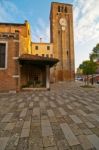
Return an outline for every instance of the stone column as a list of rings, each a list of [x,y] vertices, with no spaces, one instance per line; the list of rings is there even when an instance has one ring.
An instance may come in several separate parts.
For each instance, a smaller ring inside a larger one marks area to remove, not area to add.
[[[46,65],[46,88],[49,89],[50,89],[50,70],[49,65]]]

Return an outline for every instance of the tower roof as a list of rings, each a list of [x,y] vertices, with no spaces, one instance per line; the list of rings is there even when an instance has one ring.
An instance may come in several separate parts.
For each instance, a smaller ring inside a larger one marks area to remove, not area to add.
[[[73,6],[73,5],[69,3],[65,3],[55,2],[51,2],[51,5],[55,4],[60,5],[66,5]]]

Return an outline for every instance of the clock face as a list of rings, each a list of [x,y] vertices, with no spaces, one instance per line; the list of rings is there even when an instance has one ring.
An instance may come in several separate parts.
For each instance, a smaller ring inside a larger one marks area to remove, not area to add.
[[[66,26],[67,23],[65,18],[60,18],[59,23],[61,24],[59,25]]]
[[[62,30],[65,31],[65,26],[62,26]]]

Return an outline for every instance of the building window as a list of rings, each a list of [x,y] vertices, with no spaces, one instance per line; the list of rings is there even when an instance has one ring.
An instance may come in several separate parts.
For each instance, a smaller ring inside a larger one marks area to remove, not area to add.
[[[62,31],[58,30],[58,34],[62,33],[60,32]]]
[[[64,12],[67,13],[67,7],[65,7]]]
[[[15,32],[19,33],[19,30],[15,30]]]
[[[0,43],[0,69],[2,69],[6,68],[6,43]]]
[[[35,50],[38,50],[38,46],[35,46]]]
[[[38,76],[35,76],[34,79],[34,81],[38,82]]]
[[[46,54],[46,57],[49,57],[49,54]]]
[[[53,58],[53,54],[49,54],[51,55],[49,56]]]
[[[28,29],[28,35],[30,35],[30,31]]]
[[[47,50],[50,50],[50,46],[47,46]]]
[[[68,52],[67,50],[67,57],[69,53]]]
[[[60,12],[60,6],[58,6],[58,12]]]
[[[44,54],[42,54],[42,57],[44,57]]]
[[[61,7],[61,12],[63,12],[63,7]]]

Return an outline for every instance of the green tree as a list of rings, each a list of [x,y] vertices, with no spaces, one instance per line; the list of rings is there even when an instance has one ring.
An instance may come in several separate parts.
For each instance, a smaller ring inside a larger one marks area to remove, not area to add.
[[[90,60],[91,60],[95,61],[93,60],[99,60],[99,42],[93,49],[91,54],[90,55]]]
[[[92,82],[91,82],[93,85],[93,75],[96,71],[97,66],[96,63],[90,60],[85,60],[87,61],[83,61],[82,64],[80,64],[79,68],[82,69],[83,73],[86,77],[87,84],[88,86],[89,80],[89,75],[92,75]],[[85,83],[86,83],[86,82],[85,81]]]

